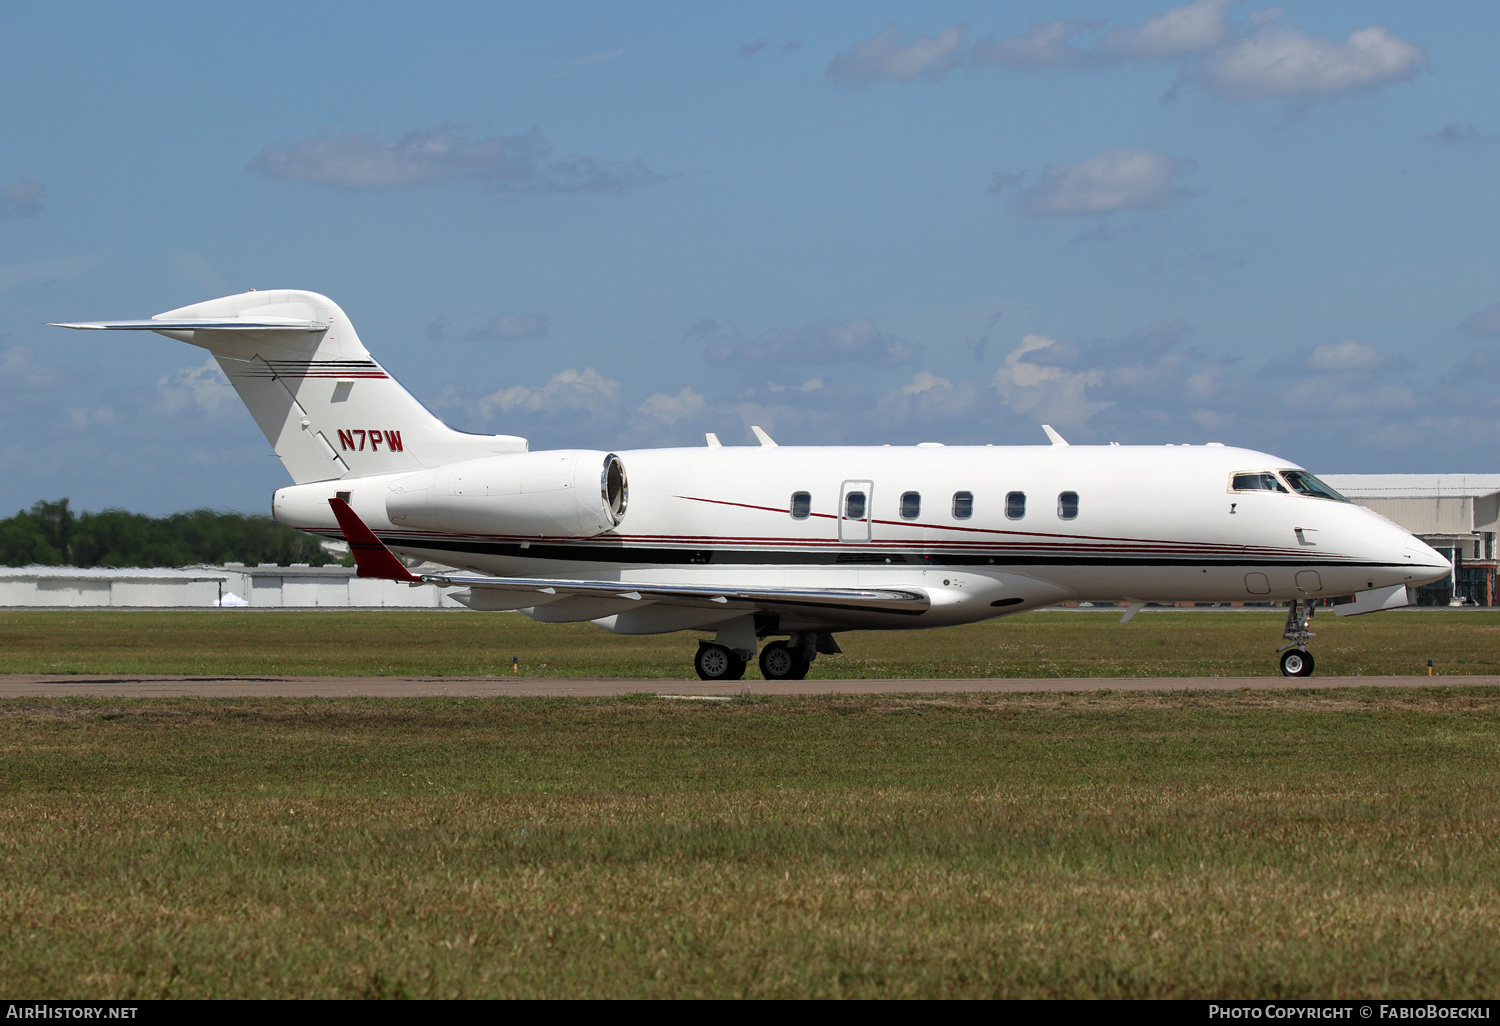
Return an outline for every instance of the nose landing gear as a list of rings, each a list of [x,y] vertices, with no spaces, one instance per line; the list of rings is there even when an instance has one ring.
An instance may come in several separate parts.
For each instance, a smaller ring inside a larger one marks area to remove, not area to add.
[[[1314,657],[1307,649],[1307,641],[1316,635],[1308,630],[1314,611],[1314,603],[1310,600],[1293,600],[1289,609],[1282,636],[1291,643],[1279,649],[1281,673],[1288,677],[1307,677],[1312,675],[1315,663]]]

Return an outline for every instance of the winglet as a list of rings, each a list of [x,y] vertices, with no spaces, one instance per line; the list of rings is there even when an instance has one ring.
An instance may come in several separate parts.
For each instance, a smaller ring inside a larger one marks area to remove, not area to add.
[[[1052,426],[1044,424],[1041,427],[1049,439],[1051,445],[1056,446],[1068,446],[1069,444]]]
[[[762,447],[777,447],[777,443],[759,426],[752,425],[751,430]]]
[[[328,500],[356,560],[357,576],[364,578],[375,578],[395,580],[410,583],[421,583],[421,579],[411,573],[359,518],[345,500],[336,497]]]

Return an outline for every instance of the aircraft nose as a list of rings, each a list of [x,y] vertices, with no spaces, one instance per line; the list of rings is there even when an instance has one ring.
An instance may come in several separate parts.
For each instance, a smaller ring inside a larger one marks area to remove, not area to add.
[[[1414,536],[1407,535],[1403,563],[1409,568],[1412,584],[1423,584],[1439,580],[1451,574],[1453,570],[1453,564],[1429,545]]]

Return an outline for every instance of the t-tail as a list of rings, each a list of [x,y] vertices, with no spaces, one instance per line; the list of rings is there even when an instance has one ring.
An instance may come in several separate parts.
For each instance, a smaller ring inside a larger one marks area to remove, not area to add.
[[[525,452],[527,440],[510,435],[477,435],[456,431],[443,424],[370,357],[344,312],[330,299],[310,291],[251,291],[184,307],[143,320],[66,323],[60,327],[103,330],[150,330],[210,351],[297,484],[419,470],[491,454]]]

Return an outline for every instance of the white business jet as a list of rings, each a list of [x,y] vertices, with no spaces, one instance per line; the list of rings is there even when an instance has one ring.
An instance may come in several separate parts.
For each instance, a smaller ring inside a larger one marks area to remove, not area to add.
[[[1071,446],[1049,426],[1046,446],[782,447],[756,426],[757,446],[723,447],[712,434],[703,448],[531,451],[522,437],[461,433],[441,423],[371,358],[342,309],[322,295],[301,291],[254,291],[172,310],[147,320],[70,323],[67,328],[151,331],[210,350],[296,483],[274,493],[274,516],[289,526],[351,543],[360,574],[455,589],[452,597],[476,610],[518,610],[544,623],[590,621],[618,635],[702,631],[694,667],[704,680],[738,680],[756,655],[767,679],[801,679],[818,654],[838,653],[837,632],[861,629],[915,629],[968,623],[1070,600],[1127,603],[1126,621],[1149,602],[1290,602],[1279,666],[1288,677],[1312,674],[1309,624],[1316,599],[1353,595],[1338,613],[1361,613],[1409,605],[1413,587],[1449,575],[1450,563],[1404,529],[1345,499],[1310,473],[1274,455],[1220,445]],[[393,552],[459,569],[413,575]]]

